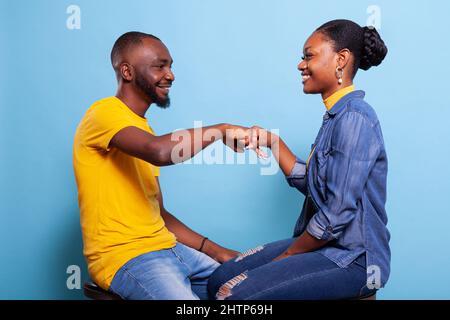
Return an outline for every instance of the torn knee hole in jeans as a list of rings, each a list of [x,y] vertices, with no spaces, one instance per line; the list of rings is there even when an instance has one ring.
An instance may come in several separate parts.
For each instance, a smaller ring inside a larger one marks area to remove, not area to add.
[[[235,262],[238,262],[242,260],[246,257],[254,254],[264,249],[264,246],[258,246],[258,247],[251,249],[250,249],[243,253],[239,254],[235,260]]]
[[[220,287],[216,295],[216,299],[219,300],[223,300],[232,295],[232,289],[243,281],[248,278],[247,274],[247,270],[246,272],[242,273],[228,281]]]

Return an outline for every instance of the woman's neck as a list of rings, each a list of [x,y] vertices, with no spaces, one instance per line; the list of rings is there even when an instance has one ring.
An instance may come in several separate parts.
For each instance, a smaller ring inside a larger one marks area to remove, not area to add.
[[[324,101],[333,94],[341,89],[345,88],[349,86],[352,86],[353,84],[352,80],[344,80],[342,84],[337,84],[331,88],[321,93],[322,99]]]

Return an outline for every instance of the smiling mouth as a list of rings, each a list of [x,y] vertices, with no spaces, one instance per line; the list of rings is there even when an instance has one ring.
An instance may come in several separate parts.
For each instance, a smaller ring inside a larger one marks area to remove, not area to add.
[[[302,83],[304,83],[308,80],[310,79],[310,75],[304,74],[302,74]]]
[[[172,85],[158,85],[157,88],[159,88],[163,93],[167,95],[169,93],[171,86]]]

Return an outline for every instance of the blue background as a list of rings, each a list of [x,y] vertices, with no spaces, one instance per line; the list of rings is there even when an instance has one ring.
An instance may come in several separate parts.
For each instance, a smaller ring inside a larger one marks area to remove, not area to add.
[[[450,51],[448,17],[449,1],[291,1],[229,0],[153,1],[71,0],[9,1],[1,0],[0,5],[0,20],[2,76],[0,80],[0,210],[2,221],[0,225],[0,299],[83,299],[82,290],[70,290],[66,287],[67,267],[72,264],[81,266],[83,282],[88,279],[82,248],[76,186],[72,166],[72,143],[76,128],[85,111],[95,100],[115,94],[115,77],[109,63],[109,53],[114,40],[125,31],[137,30],[155,34],[165,42],[173,56],[176,81],[172,90],[172,106],[167,111],[152,107],[147,115],[152,126],[159,134],[193,126],[194,120],[201,120],[204,125],[225,122],[247,125],[257,124],[272,129],[280,129],[281,136],[300,157],[306,158],[321,123],[324,108],[319,95],[303,95],[300,76],[296,68],[304,41],[317,26],[331,19],[348,18],[364,25],[368,17],[367,7],[373,3],[381,8],[381,33],[389,49],[388,57],[379,67],[359,73],[355,81],[357,88],[365,90],[367,100],[376,110],[381,122],[389,158],[388,195],[387,209],[391,234],[392,272],[389,283],[379,294],[379,299],[450,299],[450,263],[449,150],[448,60]],[[167,208],[191,227],[224,245],[240,250],[290,236],[304,197],[285,183],[282,174],[261,176],[259,165],[205,165],[178,165],[162,169],[161,182]],[[81,30],[66,29],[67,8],[71,3],[81,7]]]

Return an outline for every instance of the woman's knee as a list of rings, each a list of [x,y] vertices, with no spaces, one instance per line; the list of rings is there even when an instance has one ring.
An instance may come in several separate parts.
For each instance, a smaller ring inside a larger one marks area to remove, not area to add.
[[[248,278],[247,271],[245,271],[231,278],[229,277],[223,277],[219,280],[217,279],[213,279],[214,282],[211,282],[211,285],[208,284],[209,294],[212,299],[221,300],[229,299],[233,297],[241,300],[240,294],[235,294],[240,284]]]
[[[232,270],[233,268],[230,267],[230,262],[226,262],[217,268],[210,276],[208,280],[207,289],[208,289],[208,293],[211,299],[215,299],[215,296],[221,285],[231,278]]]

